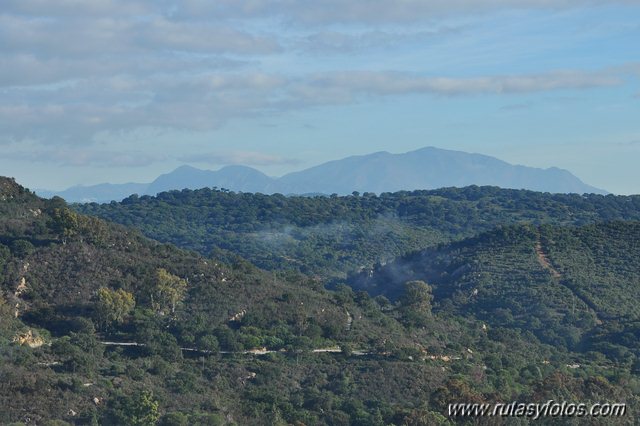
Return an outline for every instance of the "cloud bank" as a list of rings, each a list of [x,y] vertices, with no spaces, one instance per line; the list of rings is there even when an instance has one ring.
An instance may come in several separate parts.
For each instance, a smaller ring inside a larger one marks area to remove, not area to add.
[[[584,90],[621,84],[624,72],[605,69],[598,71],[567,70],[458,77],[387,68],[385,61],[362,70],[348,70],[337,67],[314,73],[294,66],[316,54],[350,54],[427,42],[459,30],[458,26],[434,26],[434,19],[513,9],[556,9],[597,6],[600,2],[584,0],[397,0],[215,0],[153,0],[3,0],[0,19],[0,143],[28,142],[40,144],[39,154],[27,159],[73,165],[96,164],[100,155],[70,151],[71,147],[95,144],[96,135],[112,135],[147,128],[200,132],[216,130],[231,120],[274,115],[307,108],[363,102],[369,99],[402,96],[476,96],[522,94],[561,90]],[[154,160],[143,156],[121,157],[100,153],[109,164],[142,165]],[[256,156],[235,154],[246,163],[257,164],[291,160]],[[640,1],[619,0],[608,3],[635,5]],[[209,160],[223,160],[223,155],[213,153]]]

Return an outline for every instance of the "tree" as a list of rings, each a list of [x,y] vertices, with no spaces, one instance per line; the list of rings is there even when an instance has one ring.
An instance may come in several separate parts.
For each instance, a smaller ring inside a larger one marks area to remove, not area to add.
[[[189,426],[189,420],[188,416],[180,412],[171,412],[173,413],[168,413],[164,415],[162,419],[160,424],[163,426]]]
[[[34,245],[30,242],[22,239],[14,240],[11,246],[11,250],[16,257],[20,258],[24,258],[30,255],[35,249]]]
[[[62,362],[64,370],[75,373],[75,372],[80,371],[86,373],[95,369],[96,363],[95,357],[83,348],[75,344],[77,340],[76,336],[65,336],[54,341],[51,347],[52,353],[56,355]]]
[[[166,314],[168,310],[173,314],[178,304],[183,301],[186,293],[187,285],[186,281],[162,268],[156,270],[156,277],[151,294],[151,301],[153,309],[162,314]]]
[[[219,343],[216,337],[210,334],[205,334],[198,339],[198,347],[200,350],[209,351],[215,353],[219,352]]]
[[[153,393],[148,391],[144,391],[128,402],[125,414],[127,420],[127,424],[134,426],[149,426],[156,425],[160,417],[159,408],[159,403],[154,398]]]
[[[59,236],[62,240],[64,244],[68,238],[73,236],[77,233],[79,225],[80,215],[66,207],[61,208],[55,208],[51,214],[52,218],[51,227]]]
[[[405,282],[404,288],[405,292],[402,298],[402,303],[405,307],[409,307],[414,310],[418,310],[422,312],[430,314],[431,312],[431,303],[433,299],[432,288],[426,282],[419,280]]]
[[[433,411],[429,411],[425,409],[413,409],[408,415],[404,417],[403,421],[403,425],[410,426],[432,426],[441,425],[446,426],[454,424],[441,414]]]
[[[109,326],[113,323],[122,323],[135,306],[135,299],[133,294],[122,289],[114,290],[103,287],[98,290],[96,306],[96,311],[98,323],[105,327]]]
[[[425,326],[431,316],[431,302],[433,298],[431,286],[420,280],[416,280],[406,282],[404,288],[405,292],[401,300],[403,317],[406,324],[422,327]]]

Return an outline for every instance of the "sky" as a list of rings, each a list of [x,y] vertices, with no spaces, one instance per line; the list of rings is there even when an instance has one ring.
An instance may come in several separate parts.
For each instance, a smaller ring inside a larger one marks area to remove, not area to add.
[[[589,184],[620,194],[640,194],[640,0],[297,0],[1,0],[0,11],[0,175],[12,176],[31,189],[61,189],[78,184],[146,182],[183,164],[211,170],[230,164],[248,164],[274,177],[343,157],[382,151],[401,153],[429,146],[491,155],[518,165],[565,168]]]

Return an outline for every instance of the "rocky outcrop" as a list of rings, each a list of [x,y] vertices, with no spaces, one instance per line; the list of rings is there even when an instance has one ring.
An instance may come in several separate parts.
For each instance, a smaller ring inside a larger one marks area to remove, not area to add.
[[[25,332],[17,334],[13,339],[13,342],[19,345],[24,346],[28,346],[31,348],[37,348],[45,344],[44,338],[33,333],[34,332],[30,329]]]

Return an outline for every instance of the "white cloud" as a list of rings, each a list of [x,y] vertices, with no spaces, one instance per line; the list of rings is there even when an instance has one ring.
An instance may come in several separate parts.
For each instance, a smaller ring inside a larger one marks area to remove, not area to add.
[[[445,16],[467,15],[508,9],[555,9],[600,6],[604,2],[596,0],[395,0],[218,0],[184,0],[178,1],[162,0],[3,0],[3,13],[25,16],[43,16],[69,18],[78,17],[100,17],[161,16],[180,21],[216,21],[240,19],[280,19],[293,24],[373,23],[379,24],[394,23],[424,22]],[[616,4],[639,5],[639,0],[610,0],[606,4]]]
[[[5,150],[3,157],[7,159],[36,163],[46,163],[64,166],[83,167],[142,167],[173,159],[168,155],[138,151],[131,151],[125,150],[113,151],[101,149],[90,149],[74,147],[66,147],[48,148],[28,143],[27,147],[23,146],[16,149]],[[174,159],[184,162],[214,165],[239,165],[262,166],[295,165],[300,163],[298,159],[254,151],[217,151],[178,156]]]
[[[100,150],[75,149],[36,149],[38,148],[27,151],[21,151],[5,152],[3,155],[5,158],[30,162],[49,163],[65,166],[69,166],[84,167],[88,166],[99,167],[140,167],[149,165],[166,159],[165,156],[134,151],[121,151],[117,152]]]
[[[301,163],[297,159],[251,151],[234,151],[232,152],[210,152],[184,156],[177,158],[181,161],[191,163],[201,163],[215,165],[249,165],[260,166],[283,165],[295,165]]]
[[[584,89],[609,86],[621,83],[621,79],[607,73],[589,73],[574,71],[561,71],[531,75],[499,76],[462,78],[418,76],[404,73],[359,71],[355,72],[338,72],[319,75],[293,85],[291,91],[295,98],[320,103],[337,103],[352,102],[360,96],[384,96],[414,94],[427,94],[451,96],[494,94],[528,93],[567,89]]]
[[[230,119],[264,113],[273,109],[273,99],[281,86],[287,82],[280,77],[257,73],[247,73],[240,75],[220,73],[181,77],[174,75],[163,75],[147,78],[131,76],[104,77],[77,81],[72,84],[38,90],[28,87],[5,89],[0,106],[0,130],[5,142],[26,139],[35,139],[63,144],[77,144],[90,143],[94,135],[100,132],[130,131],[144,127],[195,130],[210,130],[218,127]]]
[[[76,145],[92,143],[96,134],[116,134],[142,128],[167,128],[194,131],[213,130],[233,119],[282,113],[297,108],[358,102],[366,98],[411,95],[441,96],[494,95],[572,89],[576,90],[615,85],[628,70],[597,72],[562,71],[524,75],[485,76],[461,78],[384,71],[384,57],[367,71],[336,71],[309,75],[295,67],[301,52],[349,53],[372,49],[389,49],[404,43],[415,43],[456,30],[448,27],[434,27],[433,16],[466,14],[497,9],[574,7],[600,4],[596,1],[578,0],[315,0],[181,0],[3,0],[0,20],[0,142],[36,140],[46,144]],[[420,22],[419,26],[404,26],[404,22]],[[287,55],[280,55],[288,47],[296,51]],[[619,0],[619,3],[635,4],[639,1]]]
[[[85,57],[64,58],[60,57],[42,57],[29,53],[12,54],[0,55],[0,91],[4,87],[6,91],[16,87],[51,85],[53,84],[104,79],[122,78],[143,80],[154,78],[160,75],[172,75],[179,78],[185,74],[195,75],[215,71],[237,69],[245,67],[251,63],[250,61],[220,57],[171,56],[156,54],[149,54],[125,59],[106,56],[98,58],[89,56]],[[31,93],[44,88],[40,87],[32,87]]]
[[[456,32],[458,28],[448,27],[429,30],[416,30],[412,31],[402,30],[381,30],[350,32],[332,30],[328,29],[302,37],[296,44],[297,48],[306,53],[323,54],[351,54],[356,52],[387,49],[399,45],[421,43]]]
[[[241,0],[218,0],[214,2],[206,0],[186,0],[179,3],[172,13],[175,18],[191,19],[200,17],[246,18],[281,18],[288,22],[301,24],[370,23],[378,24],[423,22],[446,16],[464,15],[509,9],[555,9],[603,5],[597,0],[419,0]],[[611,0],[608,4],[638,4],[638,0]]]
[[[500,109],[502,111],[512,112],[517,111],[522,111],[529,110],[533,108],[533,103],[529,102],[526,102],[522,103],[515,103],[502,106]]]
[[[212,73],[193,76],[158,75],[147,78],[131,76],[101,77],[37,91],[30,87],[5,89],[0,107],[0,131],[5,137],[5,142],[23,139],[36,139],[61,143],[89,143],[98,132],[132,131],[138,128],[168,128],[201,131],[214,129],[232,119],[280,113],[294,109],[320,105],[330,105],[358,102],[369,97],[382,97],[408,95],[437,95],[442,96],[493,95],[537,92],[570,89],[578,90],[609,86],[621,83],[619,78],[606,72],[587,73],[575,71],[560,71],[543,74],[465,78],[434,77],[395,72],[338,72],[292,77],[262,73]]]
[[[143,14],[148,13],[154,9],[153,1],[147,0],[93,0],[89,1],[81,0],[3,0],[2,11],[7,14],[17,14],[29,16],[60,16],[65,17],[82,16],[86,17],[95,16],[128,16],[132,14]],[[164,2],[158,0],[157,6]]]
[[[273,37],[251,34],[221,23],[184,22],[171,21],[159,16],[145,19],[123,18],[105,18],[97,17],[90,19],[74,18],[35,19],[9,15],[0,15],[0,43],[3,47],[3,53],[16,52],[20,53],[29,52],[34,55],[47,58],[56,57],[72,58],[90,56],[100,58],[109,55],[115,55],[121,59],[129,59],[127,55],[177,51],[216,54],[230,53],[237,54],[254,54],[271,53],[280,49],[277,40]]]

